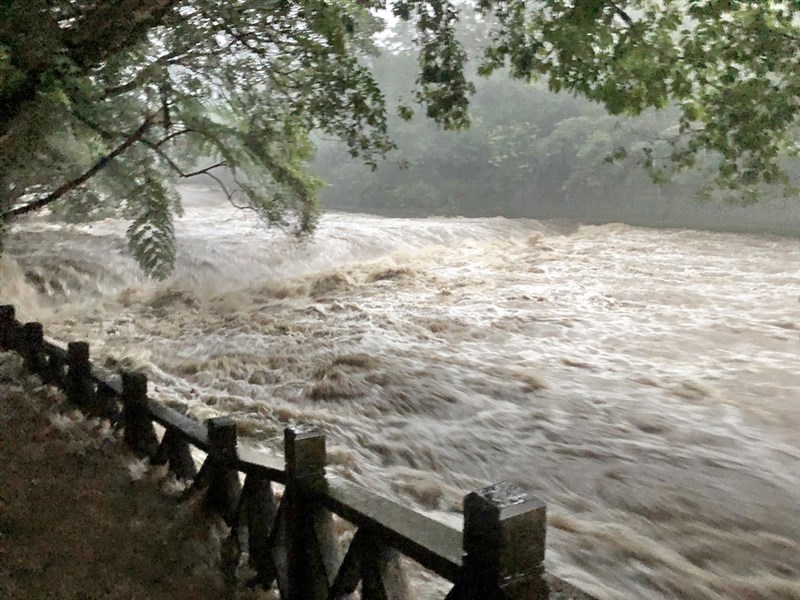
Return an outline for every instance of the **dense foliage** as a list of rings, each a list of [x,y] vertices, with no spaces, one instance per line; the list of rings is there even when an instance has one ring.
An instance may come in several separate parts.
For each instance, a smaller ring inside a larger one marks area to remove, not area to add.
[[[371,164],[394,146],[388,136],[384,96],[364,60],[379,24],[369,11],[385,6],[381,0],[235,0],[227,3],[210,0],[7,0],[0,3],[0,208],[4,222],[46,206],[59,207],[76,220],[110,208],[130,217],[129,246],[142,266],[157,277],[168,273],[174,257],[172,221],[181,206],[173,185],[177,180],[202,174],[214,177],[222,167],[233,173],[232,186],[219,179],[230,202],[255,210],[268,221],[301,234],[314,228],[317,181],[303,168],[311,152],[310,131],[318,130],[342,140],[349,153]],[[733,188],[788,182],[780,156],[796,154],[800,90],[800,10],[794,1],[551,0],[482,0],[472,5],[490,29],[479,72],[486,75],[507,64],[513,77],[527,80],[543,76],[551,90],[566,90],[602,104],[611,114],[636,114],[673,103],[679,113],[678,128],[665,140],[670,152],[661,161],[650,146],[641,147],[645,166],[659,179],[673,168],[691,167],[705,154],[717,159],[717,184]],[[391,5],[395,17],[414,23],[417,70],[414,102],[424,105],[426,114],[449,130],[468,125],[468,100],[473,87],[464,71],[467,54],[457,36],[459,13],[468,5],[436,0],[402,0]],[[408,118],[411,106],[402,104],[399,111]],[[197,167],[198,157],[212,158]]]
[[[717,184],[732,188],[760,183],[788,183],[787,175],[780,167],[780,156],[800,151],[798,139],[800,84],[800,5],[795,1],[761,0],[702,0],[689,2],[644,0],[612,1],[558,0],[532,3],[521,0],[506,0],[496,3],[497,23],[481,69],[486,74],[509,61],[513,77],[528,78],[546,75],[550,90],[564,89],[603,104],[611,114],[640,115],[646,108],[666,108],[671,101],[680,109],[679,125],[667,140],[672,150],[661,163],[651,147],[644,147],[645,164],[658,178],[668,169],[694,166],[701,153],[712,152],[719,157]]]
[[[111,205],[122,209],[132,222],[128,233],[131,249],[144,268],[158,277],[168,273],[174,257],[172,219],[181,210],[173,182],[227,166],[237,178],[234,188],[223,186],[231,202],[254,209],[270,222],[283,224],[300,233],[310,230],[316,215],[315,182],[302,167],[310,151],[307,132],[317,127],[344,140],[352,152],[370,161],[391,146],[385,134],[382,96],[366,69],[358,63],[359,45],[368,42],[366,25],[356,31],[355,22],[366,17],[358,6],[317,2],[228,2],[204,1],[42,2],[25,0],[6,4],[0,17],[0,67],[3,72],[0,165],[0,203],[11,217],[59,200],[68,202],[69,213],[78,218]],[[213,162],[199,170],[192,165],[197,156],[213,157]]]
[[[717,164],[707,153],[694,168],[671,174],[668,182],[652,182],[653,173],[641,168],[649,147],[655,156],[670,155],[670,132],[678,130],[681,112],[675,105],[663,110],[650,109],[637,116],[610,115],[602,106],[563,91],[553,94],[544,82],[511,81],[501,72],[487,78],[476,81],[476,92],[470,100],[470,129],[456,132],[444,131],[419,115],[408,121],[390,117],[388,132],[399,148],[391,155],[390,165],[372,172],[347,157],[340,144],[324,138],[318,141],[313,170],[328,183],[321,192],[322,204],[328,208],[397,216],[449,215],[548,218],[570,218],[592,222],[620,221],[653,226],[683,226],[735,230],[754,230],[800,233],[800,208],[796,198],[783,198],[783,186],[763,184],[751,187],[762,201],[751,206],[751,195],[724,189],[709,189],[708,182],[714,180]],[[380,41],[386,49],[371,65],[390,102],[407,92],[415,75],[416,59],[407,29],[398,25],[391,36]],[[460,36],[470,56],[480,56],[480,40],[486,40],[485,25],[467,18]],[[785,157],[780,164],[800,184],[800,159]],[[627,158],[620,157],[618,148],[626,148]]]

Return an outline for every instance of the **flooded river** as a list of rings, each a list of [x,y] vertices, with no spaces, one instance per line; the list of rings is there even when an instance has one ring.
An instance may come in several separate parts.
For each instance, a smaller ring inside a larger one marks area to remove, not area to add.
[[[278,450],[286,423],[313,422],[328,432],[332,471],[456,524],[462,496],[470,490],[505,479],[524,483],[549,504],[548,569],[602,598],[800,598],[800,242],[793,238],[510,219],[395,219],[345,214],[326,214],[311,242],[296,243],[195,191],[185,216],[176,223],[179,248],[175,276],[162,284],[145,280],[125,253],[124,223],[112,220],[72,228],[32,222],[15,231],[3,266],[2,301],[16,304],[21,318],[43,321],[47,335],[61,341],[90,340],[95,357],[147,370],[153,395],[199,419],[233,413],[249,442]],[[431,580],[419,594],[432,597],[443,587]]]

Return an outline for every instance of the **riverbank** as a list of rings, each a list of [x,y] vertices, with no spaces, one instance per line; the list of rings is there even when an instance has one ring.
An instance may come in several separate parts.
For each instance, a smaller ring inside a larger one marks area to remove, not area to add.
[[[205,514],[196,498],[178,503],[181,486],[163,475],[162,468],[152,468],[134,458],[123,444],[114,443],[118,435],[98,420],[84,419],[75,409],[65,404],[62,395],[51,387],[41,386],[38,378],[23,375],[20,358],[11,353],[0,353],[0,600],[47,599],[152,599],[169,598],[268,600],[275,597],[270,593],[227,586],[220,565],[220,546],[228,532],[221,520]]]

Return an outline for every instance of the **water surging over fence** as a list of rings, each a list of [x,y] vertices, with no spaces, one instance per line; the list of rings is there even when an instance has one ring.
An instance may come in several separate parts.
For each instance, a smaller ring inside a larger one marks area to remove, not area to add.
[[[144,282],[121,253],[123,224],[111,221],[67,234],[37,229],[11,243],[11,273],[4,271],[3,298],[24,307],[58,339],[90,339],[97,355],[148,371],[158,397],[200,419],[233,412],[243,434],[268,447],[278,447],[285,424],[304,421],[320,423],[328,433],[330,459],[337,474],[452,521],[464,492],[503,478],[530,485],[550,506],[550,568],[603,597],[781,598],[799,595],[796,559],[800,535],[798,463],[798,316],[800,248],[792,238],[640,229],[619,225],[587,226],[500,219],[392,220],[353,215],[329,215],[309,246],[291,244],[220,208],[192,211],[178,227],[180,250],[175,278],[161,285]],[[62,285],[42,285],[44,271]],[[87,277],[69,276],[62,269],[80,270]]]

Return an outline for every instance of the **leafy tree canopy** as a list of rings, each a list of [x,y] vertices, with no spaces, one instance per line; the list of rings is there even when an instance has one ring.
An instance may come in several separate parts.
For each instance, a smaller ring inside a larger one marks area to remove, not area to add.
[[[134,255],[148,272],[161,277],[169,272],[174,256],[172,221],[181,206],[173,185],[178,179],[230,169],[234,184],[220,182],[231,202],[254,210],[266,220],[301,234],[314,228],[317,183],[303,168],[312,150],[308,133],[318,129],[343,140],[350,152],[372,165],[394,145],[387,135],[384,95],[363,60],[380,25],[370,11],[386,8],[382,0],[8,0],[0,2],[0,207],[5,221],[48,205],[65,203],[71,213],[87,216],[110,205],[130,217],[129,242]],[[780,166],[781,155],[797,155],[800,106],[800,8],[795,0],[661,0],[479,0],[472,4],[432,0],[401,0],[390,5],[395,16],[415,24],[418,70],[415,100],[443,127],[453,129],[468,125],[468,100],[473,88],[465,75],[466,54],[456,35],[460,10],[470,6],[485,18],[490,31],[479,71],[483,76],[508,65],[512,77],[526,80],[544,78],[551,90],[566,90],[600,103],[612,114],[634,114],[672,104],[680,110],[679,126],[665,141],[671,150],[664,158],[643,147],[645,165],[658,178],[673,169],[692,167],[703,156],[718,158],[717,184],[733,188],[790,182]],[[211,162],[196,167],[198,157],[211,157]]]
[[[681,110],[678,130],[666,140],[672,148],[665,161],[654,155],[652,148],[644,148],[645,165],[657,179],[671,170],[694,166],[703,154],[710,153],[719,158],[717,185],[735,189],[762,183],[790,185],[787,174],[780,169],[780,156],[799,154],[798,127],[800,123],[800,3],[795,0],[636,0],[622,1],[560,0],[532,3],[521,0],[494,2],[498,23],[486,52],[481,71],[488,74],[509,61],[513,77],[528,79],[546,75],[551,91],[565,89],[603,104],[610,114],[638,115],[648,108],[662,109],[672,102]]]

